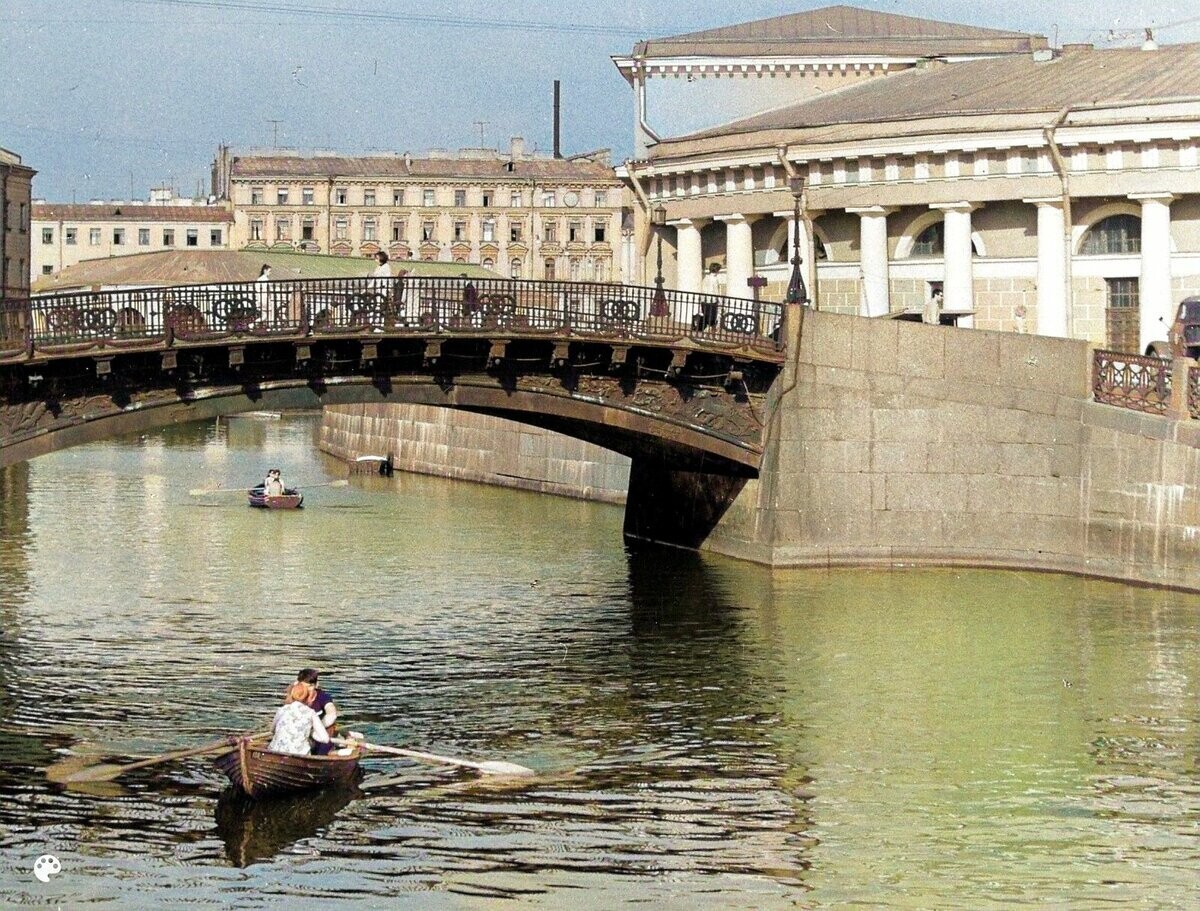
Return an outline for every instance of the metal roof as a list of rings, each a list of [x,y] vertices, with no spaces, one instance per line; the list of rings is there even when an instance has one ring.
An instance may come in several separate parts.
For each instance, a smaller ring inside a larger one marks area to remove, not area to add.
[[[881,12],[845,5],[837,5],[744,23],[640,42],[632,55],[647,58],[695,56],[836,56],[842,54],[924,56],[936,54],[1019,53],[1048,46],[1045,36],[971,26]]]
[[[196,223],[229,223],[233,221],[232,213],[222,207],[205,205],[191,206],[154,206],[142,204],[77,204],[33,203],[32,208],[32,220],[37,221],[107,222],[112,221],[122,221]]]
[[[587,159],[517,159],[511,162],[507,157],[491,159],[461,158],[405,158],[401,156],[241,155],[233,159],[231,173],[234,178],[275,177],[300,179],[305,178],[389,179],[412,177],[423,178],[526,178],[617,182],[612,167]]]

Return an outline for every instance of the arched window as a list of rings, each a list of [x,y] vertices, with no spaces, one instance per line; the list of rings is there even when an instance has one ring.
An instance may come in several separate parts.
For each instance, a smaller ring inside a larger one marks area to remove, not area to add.
[[[514,279],[519,279],[522,275],[522,268],[521,259],[515,258],[510,261],[510,277]]]
[[[486,258],[482,261],[482,265],[484,268],[491,269],[494,267],[494,260],[490,258]]]
[[[1141,222],[1137,216],[1126,214],[1118,214],[1102,219],[1091,227],[1085,235],[1080,251],[1084,255],[1137,254],[1141,252]]]
[[[944,252],[944,222],[938,221],[926,227],[914,241],[911,256],[942,256]]]

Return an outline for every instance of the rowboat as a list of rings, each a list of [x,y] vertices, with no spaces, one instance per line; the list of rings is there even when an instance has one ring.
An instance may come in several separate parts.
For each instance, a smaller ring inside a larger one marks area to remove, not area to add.
[[[333,785],[345,785],[355,780],[362,751],[356,747],[349,755],[301,756],[278,753],[266,749],[266,738],[243,737],[238,740],[235,746],[215,759],[215,764],[230,780],[236,789],[253,798],[311,790]]]
[[[286,489],[283,495],[270,496],[266,494],[264,486],[260,485],[248,490],[248,502],[250,507],[268,509],[295,509],[302,508],[303,496],[299,491],[293,488]]]

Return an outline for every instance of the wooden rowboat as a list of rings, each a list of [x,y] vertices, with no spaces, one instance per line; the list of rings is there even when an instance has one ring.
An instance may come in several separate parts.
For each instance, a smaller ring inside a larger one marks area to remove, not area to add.
[[[253,798],[310,790],[336,784],[344,785],[354,780],[358,772],[358,764],[362,754],[358,748],[348,755],[300,756],[272,752],[266,749],[267,739],[242,737],[230,751],[217,757],[214,764],[230,779],[236,789]]]
[[[303,496],[297,489],[286,489],[284,495],[274,496],[265,495],[265,488],[260,485],[247,491],[249,506],[256,508],[273,509],[295,509],[302,508]]]

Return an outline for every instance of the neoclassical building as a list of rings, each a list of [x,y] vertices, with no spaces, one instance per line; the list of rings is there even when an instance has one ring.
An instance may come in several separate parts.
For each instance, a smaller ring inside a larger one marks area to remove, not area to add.
[[[28,297],[30,282],[29,270],[32,179],[37,172],[23,164],[20,156],[0,147],[0,250],[0,299]]]
[[[1051,50],[1040,36],[1007,36],[986,53],[956,52],[952,42],[967,40],[967,27],[834,7],[736,29],[759,37],[727,43],[753,82],[757,68],[778,74],[791,65],[797,101],[684,136],[658,139],[620,171],[640,201],[636,214],[643,275],[654,270],[653,241],[663,238],[667,281],[681,289],[699,289],[704,271],[716,263],[729,294],[748,294],[752,275],[767,279],[766,294],[782,296],[790,270],[794,177],[804,178],[801,250],[809,293],[819,308],[873,316],[915,314],[936,294],[947,315],[963,325],[1084,338],[1102,346],[1138,351],[1164,336],[1178,299],[1200,291],[1200,93],[1194,75],[1200,65],[1200,45],[1159,45],[1103,50],[1080,44]],[[811,84],[825,73],[856,70],[868,74],[814,95]],[[901,68],[868,60],[903,37],[909,53]],[[779,55],[807,49],[819,66],[811,72]],[[853,20],[853,42],[828,36]],[[767,33],[770,25],[793,30],[777,41]],[[797,27],[812,31],[806,42],[796,37]]]
[[[624,187],[607,161],[607,152],[561,159],[529,153],[516,138],[504,154],[488,149],[464,150],[456,154],[346,156],[276,152],[236,156],[222,147],[214,164],[214,193],[230,199],[234,219],[232,244],[235,249],[292,250],[369,258],[382,249],[393,258],[478,264],[508,277],[588,281],[618,281]]]

